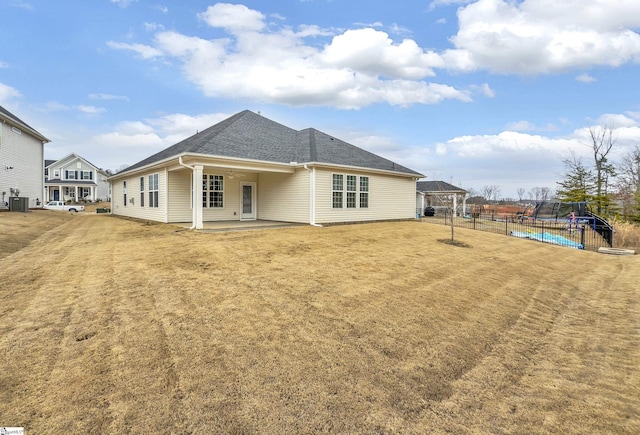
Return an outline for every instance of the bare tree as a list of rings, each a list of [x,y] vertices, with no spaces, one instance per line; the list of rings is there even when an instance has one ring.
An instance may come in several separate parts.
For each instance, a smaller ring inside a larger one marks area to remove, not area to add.
[[[526,191],[524,188],[518,188],[517,190],[518,200],[521,201],[522,201],[523,198]]]
[[[616,142],[614,135],[612,126],[606,126],[602,127],[590,127],[589,132],[591,140],[591,146],[593,153],[595,172],[595,179],[596,185],[595,198],[597,213],[601,214],[603,210],[606,210],[610,202],[608,192],[609,176],[615,176],[614,167],[608,163],[607,157]]]
[[[634,149],[623,157],[618,166],[618,174],[616,182],[617,192],[622,201],[622,213],[625,217],[636,221],[640,220],[640,146],[636,145]]]

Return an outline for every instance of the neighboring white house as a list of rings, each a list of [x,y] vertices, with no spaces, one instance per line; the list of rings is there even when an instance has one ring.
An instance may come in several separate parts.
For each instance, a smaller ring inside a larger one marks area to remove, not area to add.
[[[403,219],[415,218],[416,181],[422,174],[314,129],[295,130],[248,111],[243,111],[164,150],[110,177],[112,195],[110,208],[114,214],[169,223],[190,222],[193,228],[203,228],[203,222],[233,220],[268,220],[314,224]]]
[[[1,197],[0,208],[6,208],[10,197],[21,197],[28,198],[28,207],[33,208],[42,205],[43,186],[44,146],[49,140],[3,107],[0,105],[0,193]]]
[[[106,201],[110,199],[108,176],[106,172],[76,154],[73,153],[57,161],[46,160],[44,171],[45,180],[44,201],[92,201],[101,200]]]

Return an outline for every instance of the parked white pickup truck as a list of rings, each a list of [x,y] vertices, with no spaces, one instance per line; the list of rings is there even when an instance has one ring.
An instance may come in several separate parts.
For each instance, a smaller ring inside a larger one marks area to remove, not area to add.
[[[66,211],[75,212],[84,211],[84,206],[80,205],[66,205],[61,201],[50,201],[42,207],[45,209],[51,210]]]

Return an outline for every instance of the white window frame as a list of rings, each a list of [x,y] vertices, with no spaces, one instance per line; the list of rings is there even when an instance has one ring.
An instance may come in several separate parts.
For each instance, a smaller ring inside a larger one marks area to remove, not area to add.
[[[203,208],[216,209],[225,209],[225,179],[223,175],[215,174],[203,174],[203,194],[201,199]]]
[[[90,170],[84,170],[80,171],[80,179],[85,180],[90,180],[92,179],[91,172]]]
[[[148,206],[152,208],[159,208],[159,173],[155,173],[148,176],[148,182],[149,204]]]
[[[358,208],[367,209],[369,208],[369,201],[370,195],[369,197],[370,185],[370,176],[360,176],[358,180]],[[366,198],[366,203],[363,207],[363,197]],[[366,180],[366,185],[362,185],[364,180]]]
[[[344,191],[345,187],[344,180],[344,174],[332,173],[332,177],[331,181],[332,185],[332,194],[331,198],[332,204],[332,209],[344,209]],[[339,180],[339,183],[336,182]]]
[[[146,177],[142,176],[139,178],[140,184],[140,207],[144,207],[145,202],[144,198],[145,194],[145,178]]]
[[[332,173],[331,184],[332,182],[332,194],[331,198],[332,204],[332,209],[336,210],[341,209],[349,210],[358,209],[369,209],[370,195],[370,176],[365,176],[352,174]],[[340,182],[336,184],[337,178],[335,177],[340,177]],[[337,206],[338,202],[342,205]],[[336,200],[340,197],[339,201]]]

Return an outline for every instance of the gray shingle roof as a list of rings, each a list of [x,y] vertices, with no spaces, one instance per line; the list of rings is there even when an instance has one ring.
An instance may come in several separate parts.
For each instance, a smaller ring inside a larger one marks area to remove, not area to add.
[[[418,181],[416,184],[417,191],[422,192],[434,193],[443,192],[467,192],[463,189],[450,184],[443,181]]]
[[[419,176],[423,176],[412,170],[312,128],[298,131],[268,119],[258,114],[245,110],[222,121],[121,171],[120,174],[165,160],[184,153],[244,159],[278,163],[320,163],[350,166],[388,171]]]

